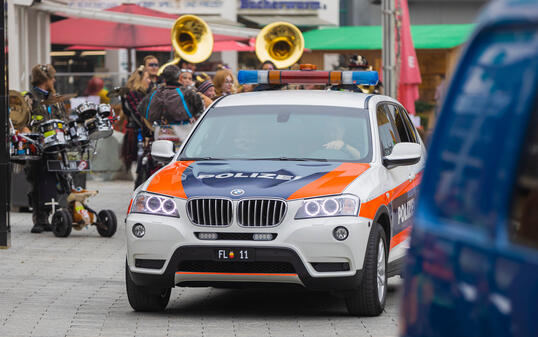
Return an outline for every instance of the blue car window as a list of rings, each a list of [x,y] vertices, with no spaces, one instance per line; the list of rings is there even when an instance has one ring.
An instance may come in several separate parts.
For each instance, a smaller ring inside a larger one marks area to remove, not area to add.
[[[524,144],[524,148],[521,155],[520,164],[511,206],[511,220],[509,223],[509,229],[510,239],[515,243],[538,248],[538,107],[535,107],[527,132],[527,136]]]
[[[449,224],[460,224],[466,228],[483,228],[493,235],[497,224],[507,222],[512,185],[517,165],[514,154],[520,153],[524,135],[519,131],[527,125],[530,106],[534,105],[538,68],[536,53],[538,49],[538,30],[534,27],[521,26],[504,29],[493,29],[478,36],[472,48],[461,62],[460,70],[454,75],[438,124],[442,126],[437,130],[430,148],[425,178],[430,183],[422,185],[425,208],[419,210],[440,219],[446,219],[451,221],[437,221],[431,226],[441,226]]]

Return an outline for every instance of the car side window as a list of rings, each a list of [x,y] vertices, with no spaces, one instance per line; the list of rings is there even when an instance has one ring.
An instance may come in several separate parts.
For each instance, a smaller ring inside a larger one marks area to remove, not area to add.
[[[379,135],[381,145],[382,155],[385,156],[390,155],[395,144],[400,142],[398,135],[394,128],[393,123],[384,105],[381,104],[377,106],[377,112],[376,110]]]
[[[402,116],[402,114],[400,110],[396,105],[392,104],[387,104],[387,107],[394,122],[396,126],[401,142],[412,142],[412,141],[409,136],[408,133],[406,125],[405,116]]]
[[[401,107],[397,107],[403,119],[409,136],[410,142],[419,143],[418,141],[417,132],[414,126],[411,121],[411,119],[406,110]]]
[[[533,112],[528,128],[519,163],[519,168],[512,200],[510,221],[509,225],[510,239],[515,243],[538,248],[538,107],[536,107]]]

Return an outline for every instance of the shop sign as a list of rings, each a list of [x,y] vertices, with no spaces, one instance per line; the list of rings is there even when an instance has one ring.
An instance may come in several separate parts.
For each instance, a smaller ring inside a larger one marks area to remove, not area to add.
[[[283,1],[273,0],[275,1],[267,0],[240,0],[240,9],[245,10],[245,9],[280,10],[313,10],[326,9],[326,5],[318,1]]]

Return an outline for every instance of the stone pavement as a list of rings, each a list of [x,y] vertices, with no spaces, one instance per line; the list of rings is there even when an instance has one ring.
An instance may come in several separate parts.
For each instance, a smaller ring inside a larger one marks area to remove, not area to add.
[[[124,282],[125,242],[123,222],[132,187],[132,182],[102,182],[88,181],[88,187],[102,192],[88,204],[96,210],[110,208],[116,212],[118,219],[118,232],[111,238],[101,238],[94,227],[72,233],[69,238],[55,238],[52,233],[30,234],[31,215],[27,213],[12,213],[12,248],[0,251],[0,337],[31,336],[205,336],[257,336],[397,336],[401,281],[397,278],[390,279],[386,310],[379,318],[356,318],[347,315],[344,301],[328,294],[285,289],[229,290],[210,288],[174,288],[166,312],[150,314],[133,312],[127,300]]]

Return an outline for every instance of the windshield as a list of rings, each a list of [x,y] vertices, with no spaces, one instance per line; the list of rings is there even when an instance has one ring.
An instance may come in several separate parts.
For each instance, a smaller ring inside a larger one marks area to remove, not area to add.
[[[225,159],[255,159],[340,161],[371,162],[372,153],[369,119],[367,110],[357,108],[324,106],[288,106],[272,105],[270,106],[251,106],[217,107],[209,110],[186,144],[179,158],[180,160]]]

